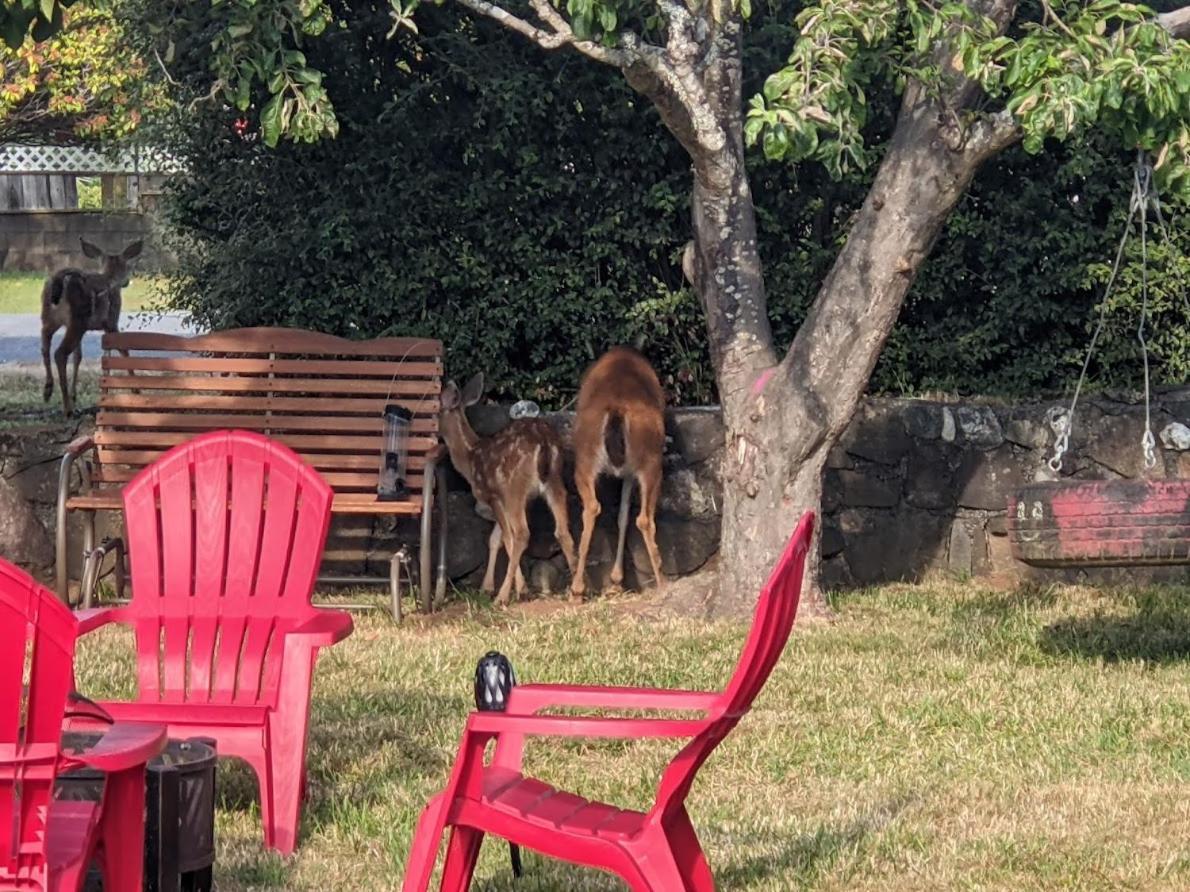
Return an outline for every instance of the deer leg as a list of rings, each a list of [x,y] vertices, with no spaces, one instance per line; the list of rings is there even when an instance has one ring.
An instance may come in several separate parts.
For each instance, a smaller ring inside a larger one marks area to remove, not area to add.
[[[68,358],[78,344],[82,334],[71,327],[68,327],[58,347],[54,352],[55,363],[57,367],[59,384],[62,394],[65,416],[72,417],[74,409],[72,395],[67,385],[67,378],[66,367]]]
[[[546,484],[546,500],[554,518],[555,524],[555,535],[561,547],[569,569],[573,575],[575,568],[575,544],[569,528],[569,520],[566,490],[561,478],[553,475]]]
[[[656,528],[655,519],[656,507],[660,492],[661,474],[660,462],[655,467],[651,467],[647,471],[641,472],[638,478],[641,486],[641,509],[637,519],[637,527],[641,531],[653,570],[657,590],[664,590],[665,581],[661,568],[661,559],[656,540]]]
[[[488,561],[480,591],[490,595],[495,592],[495,574],[497,561],[500,550],[504,542],[504,533],[500,523],[496,523],[493,527],[490,535],[488,544],[489,550]]]
[[[519,515],[505,515],[507,530],[505,541],[509,563],[503,583],[496,599],[496,605],[504,606],[508,604],[515,584],[518,596],[521,592],[524,580],[520,570],[520,562],[529,540],[529,532],[523,505]]]
[[[633,477],[625,476],[622,482],[621,497],[618,514],[618,537],[614,563],[610,578],[612,585],[616,587],[621,587],[623,582],[623,561],[627,534],[628,516],[630,511],[633,483]]]
[[[71,390],[72,398],[77,401],[78,389],[78,376],[82,355],[82,338],[72,352],[72,379]]]
[[[571,586],[571,601],[581,601],[586,588],[585,579],[585,570],[595,524],[601,510],[595,487],[596,472],[589,464],[576,460],[575,482],[583,505],[583,524],[575,570]]]
[[[50,356],[52,338],[55,329],[43,324],[41,332],[41,351],[45,373],[45,382],[43,392],[43,401],[48,402],[52,396],[54,387]]]

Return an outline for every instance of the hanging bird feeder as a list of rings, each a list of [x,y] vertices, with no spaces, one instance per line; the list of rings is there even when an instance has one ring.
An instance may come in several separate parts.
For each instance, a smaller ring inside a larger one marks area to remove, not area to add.
[[[1190,564],[1190,479],[1137,479],[1101,481],[1063,481],[1028,484],[1008,500],[1008,532],[1013,554],[1019,560],[1032,566],[1053,568],[1174,565]],[[1147,225],[1150,213],[1165,239],[1170,238],[1152,182],[1152,168],[1142,153],[1138,157],[1129,214],[1103,298],[1100,314],[1069,408],[1052,409],[1050,419],[1056,434],[1055,450],[1047,465],[1055,475],[1060,472],[1074,426],[1075,415],[1089,365],[1106,322],[1108,303],[1135,222],[1141,240],[1141,311],[1137,335],[1143,357],[1145,422],[1140,446],[1145,474],[1153,472],[1158,463],[1151,419],[1149,366],[1146,333],[1148,314]],[[1186,303],[1187,315],[1190,319],[1190,302]]]

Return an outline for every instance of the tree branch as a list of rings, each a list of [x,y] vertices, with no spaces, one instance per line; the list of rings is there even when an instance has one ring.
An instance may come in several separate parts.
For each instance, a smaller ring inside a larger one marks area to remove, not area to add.
[[[1002,110],[978,119],[970,128],[966,136],[965,149],[980,163],[1004,150],[1023,137],[1023,133],[1017,121],[1007,110]]]
[[[1190,39],[1190,5],[1179,9],[1157,15],[1157,22],[1167,31],[1176,38]]]
[[[500,7],[485,0],[458,0],[462,5],[473,12],[491,19],[505,27],[521,34],[547,50],[556,49],[568,42],[562,34],[551,33],[541,29]]]

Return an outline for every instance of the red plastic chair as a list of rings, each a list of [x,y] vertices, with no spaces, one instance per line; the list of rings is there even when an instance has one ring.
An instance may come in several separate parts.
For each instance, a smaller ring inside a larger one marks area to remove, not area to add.
[[[312,607],[311,598],[330,520],[332,489],[291,450],[256,433],[223,431],[201,435],[173,449],[138,474],[122,492],[133,598],[127,606],[78,612],[83,633],[115,621],[134,627],[137,651],[138,701],[102,704],[115,718],[164,722],[173,737],[207,736],[216,739],[219,755],[244,758],[258,775],[265,845],[287,855],[295,848],[305,781],[306,744],[312,676],[318,649],[345,639],[354,628],[349,614]]]
[[[813,527],[813,514],[806,512],[760,596],[750,635],[729,686],[721,693],[581,686],[525,685],[513,688],[505,713],[477,712],[470,714],[448,786],[424,810],[413,840],[403,886],[404,892],[424,892],[428,887],[442,835],[452,828],[441,883],[442,892],[466,892],[484,834],[493,834],[558,859],[615,872],[638,892],[706,892],[715,888],[713,877],[684,804],[699,768],[748,710],[775,665],[790,634],[798,606],[802,576]],[[664,771],[653,807],[646,814],[587,800],[522,774],[522,757],[526,735],[590,738],[692,738]],[[700,719],[684,719],[535,715],[551,707],[694,711],[705,713]],[[490,764],[484,765],[485,746],[497,741]]]
[[[90,863],[98,858],[104,877],[105,888],[114,892],[141,892],[144,849],[145,764],[166,746],[163,726],[112,725],[94,747],[82,753],[65,755],[59,746],[67,701],[72,685],[72,666],[77,629],[76,620],[56,596],[15,567],[0,558],[0,890],[80,890]],[[54,780],[62,771],[84,766],[107,772],[102,800],[96,803],[53,800]]]

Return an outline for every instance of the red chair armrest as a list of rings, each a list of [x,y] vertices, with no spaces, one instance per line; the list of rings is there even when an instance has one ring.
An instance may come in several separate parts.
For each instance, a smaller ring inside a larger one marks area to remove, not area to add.
[[[581,686],[537,684],[515,686],[510,693],[507,713],[517,715],[530,715],[546,708],[561,706],[634,710],[709,711],[720,698],[722,694],[705,692],[627,687]]]
[[[90,767],[110,773],[125,770],[145,763],[162,752],[166,746],[167,730],[164,725],[126,722],[112,725],[92,748],[70,757]]]
[[[110,623],[123,621],[123,610],[119,608],[92,608],[75,611],[74,615],[78,623],[78,632],[80,636]]]
[[[344,611],[328,610],[320,610],[314,616],[287,632],[286,638],[297,637],[312,646],[320,647],[333,645],[349,636],[353,630],[353,621],[350,615]]]
[[[643,739],[648,738],[690,738],[701,732],[707,725],[706,720],[677,720],[671,719],[550,716],[520,716],[494,712],[474,712],[468,717],[467,732],[485,736],[498,736],[505,733],[514,735],[589,738]]]

